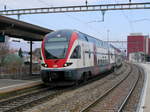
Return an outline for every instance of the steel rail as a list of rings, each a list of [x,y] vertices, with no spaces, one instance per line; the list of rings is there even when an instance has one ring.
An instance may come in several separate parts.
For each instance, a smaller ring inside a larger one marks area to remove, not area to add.
[[[36,99],[30,101],[17,106],[13,107],[13,106],[12,104],[12,108],[6,110],[3,112],[13,112],[11,111],[15,112],[15,111],[28,105],[30,105],[37,102],[38,101],[43,100],[41,99],[46,99],[46,98],[51,96],[51,97],[56,95],[58,93],[53,91],[51,92],[53,93],[43,96],[44,97],[39,97]],[[25,99],[25,101],[26,101],[26,100]]]
[[[140,78],[139,77],[141,73],[140,69],[139,71],[139,75],[138,78],[132,87],[129,93],[126,97],[125,99],[119,108],[117,112],[122,112],[123,109],[128,100],[133,92]]]
[[[25,110],[29,108],[26,106],[31,105],[33,105],[31,104],[37,103],[38,106],[38,102],[43,102],[48,100],[45,99],[53,99],[53,97],[56,97],[54,96],[59,95],[63,93],[64,92],[71,91],[69,90],[78,89],[76,88],[81,87],[88,83],[91,83],[89,82],[94,80],[90,80],[90,81],[84,83],[78,84],[80,85],[75,85],[71,87],[63,89],[57,89],[56,87],[56,91],[54,87],[42,88],[44,89],[36,90],[34,91],[26,94],[26,93],[21,95],[15,96],[11,98],[1,100],[0,103],[0,112],[14,112],[21,109]]]
[[[30,104],[41,99],[42,98],[48,97],[48,96],[56,94],[58,92],[52,91],[48,91],[50,92],[46,94],[45,91],[47,92],[49,89],[50,88],[44,88],[42,89],[36,90],[32,92],[30,92],[26,94],[20,95],[10,98],[6,99],[5,101],[5,99],[1,101],[0,102],[0,111],[8,112],[11,111],[15,110],[14,111],[21,107],[23,107],[27,105],[28,104]],[[38,95],[39,94],[42,93],[44,94],[45,92],[45,96],[43,95],[42,97],[42,95],[34,99],[31,97],[35,96],[34,97]],[[52,94],[49,94],[50,93]]]
[[[132,71],[132,67],[130,64],[131,69],[130,67],[130,70],[128,74],[124,79],[120,80],[120,82],[116,84],[111,88],[109,89],[95,100],[87,106],[80,111],[81,112],[87,112],[90,108],[96,104],[102,99],[107,96],[110,92],[116,88],[125,80],[126,80]]]
[[[27,92],[26,92],[19,94],[13,94],[15,95],[8,97],[10,98],[4,98],[0,100],[0,108],[3,103],[12,102],[12,101],[22,97],[26,97],[28,95],[35,94],[39,92],[42,92],[48,90],[48,88],[38,88],[40,89],[36,88],[39,90],[34,90]]]
[[[22,9],[6,10],[0,10],[0,15],[18,15],[35,14],[39,14],[52,13],[56,13],[73,12],[77,12],[94,11],[100,11],[117,10],[121,10],[138,9],[150,9],[150,2],[146,2],[144,3],[130,3],[114,4],[110,4],[94,5],[89,5],[73,6],[57,7],[52,7],[38,8],[34,8]]]

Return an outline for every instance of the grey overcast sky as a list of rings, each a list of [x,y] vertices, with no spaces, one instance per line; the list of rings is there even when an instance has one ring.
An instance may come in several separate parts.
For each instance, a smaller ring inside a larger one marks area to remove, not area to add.
[[[29,15],[25,15],[21,16],[20,20],[24,21],[44,27],[55,30],[62,29],[75,29],[93,36],[102,40],[107,40],[107,33],[109,29],[109,40],[126,40],[127,36],[131,33],[142,33],[146,35],[148,35],[150,32],[149,28],[150,24],[150,9],[145,9],[147,10],[134,10],[114,11],[106,11],[105,14],[105,21],[103,22],[98,22],[102,20],[102,16],[101,12],[97,11],[98,12],[88,12],[68,13],[47,14]],[[39,7],[51,7],[60,6],[81,5],[85,5],[85,0],[0,0],[0,10],[4,10],[4,5],[6,5],[7,9],[30,8]],[[87,0],[89,5],[93,4],[97,4],[116,3],[128,3],[128,0]],[[29,49],[29,45],[25,42],[19,43],[11,43],[12,46],[18,48],[20,47],[24,49],[24,50],[28,50]],[[132,2],[147,2],[150,0],[132,0]],[[115,44],[115,46],[120,48],[125,46],[125,44],[122,46],[122,44]],[[40,43],[34,45],[34,47],[40,47]],[[17,16],[8,16],[13,18],[17,18]]]

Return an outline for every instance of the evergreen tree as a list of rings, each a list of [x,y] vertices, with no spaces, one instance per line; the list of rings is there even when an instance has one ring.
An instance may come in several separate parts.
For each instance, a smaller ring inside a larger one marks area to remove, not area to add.
[[[21,47],[18,52],[18,55],[22,58],[23,57],[23,53]]]

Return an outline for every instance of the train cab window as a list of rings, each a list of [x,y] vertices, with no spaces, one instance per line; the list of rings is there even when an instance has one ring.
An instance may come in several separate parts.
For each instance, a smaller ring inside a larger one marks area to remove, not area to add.
[[[71,56],[71,59],[77,59],[81,58],[81,47],[78,45],[74,50]]]

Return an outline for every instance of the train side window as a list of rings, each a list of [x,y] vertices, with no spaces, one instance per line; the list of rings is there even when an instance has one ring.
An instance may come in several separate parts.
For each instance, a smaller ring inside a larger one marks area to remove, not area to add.
[[[91,52],[89,48],[89,58],[91,58]]]
[[[113,58],[113,54],[111,52],[111,58]]]
[[[71,59],[77,59],[81,58],[81,47],[78,45],[74,50],[71,56]]]
[[[84,35],[80,33],[79,34],[79,39],[85,41],[87,41],[86,37]]]
[[[86,35],[85,38],[87,42],[88,40],[87,36]]]

